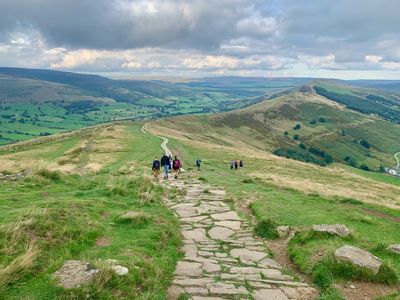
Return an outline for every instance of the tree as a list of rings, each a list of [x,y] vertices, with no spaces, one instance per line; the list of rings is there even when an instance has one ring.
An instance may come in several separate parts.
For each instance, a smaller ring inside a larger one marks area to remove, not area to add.
[[[302,127],[301,126],[300,124],[296,124],[294,128],[292,129],[297,130],[298,130]]]
[[[367,171],[370,171],[370,169],[366,164],[362,164],[361,166],[360,164],[360,169]]]
[[[314,119],[310,121],[310,124],[316,124],[316,120]]]
[[[286,136],[288,136],[288,131],[285,131],[284,134]]]
[[[364,139],[360,141],[360,144],[364,147],[368,149],[372,146],[371,145],[367,140]]]
[[[305,150],[306,148],[306,146],[302,143],[300,143],[299,146],[300,148]]]
[[[300,139],[299,135],[297,134],[293,136],[293,139],[297,141],[298,140]]]
[[[320,123],[325,123],[326,122],[325,118],[321,117],[318,119]]]

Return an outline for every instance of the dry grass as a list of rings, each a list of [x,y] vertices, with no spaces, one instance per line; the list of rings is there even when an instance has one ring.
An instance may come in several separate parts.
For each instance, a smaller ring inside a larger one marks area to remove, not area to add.
[[[26,229],[34,223],[33,213],[26,217],[20,219],[16,222],[0,228],[0,232],[2,236],[3,242],[0,251],[3,255],[15,257],[12,261],[6,263],[6,267],[0,266],[0,292],[6,288],[11,283],[16,281],[26,274],[34,265],[36,259],[40,252],[35,236],[28,233]]]
[[[372,180],[353,173],[344,168],[339,165],[335,165],[328,167],[322,167],[276,156],[266,151],[263,151],[240,140],[235,140],[235,147],[224,146],[209,142],[205,142],[203,138],[194,138],[192,135],[182,131],[176,124],[163,123],[163,126],[157,122],[153,122],[146,125],[149,132],[177,139],[193,147],[218,151],[234,155],[238,155],[248,161],[250,160],[263,161],[256,163],[264,167],[256,172],[251,169],[249,175],[253,177],[257,177],[281,187],[286,187],[309,193],[317,193],[323,196],[336,196],[357,199],[364,202],[382,205],[392,208],[398,209],[400,201],[400,188],[396,186]],[[230,142],[233,142],[234,137],[230,137]]]

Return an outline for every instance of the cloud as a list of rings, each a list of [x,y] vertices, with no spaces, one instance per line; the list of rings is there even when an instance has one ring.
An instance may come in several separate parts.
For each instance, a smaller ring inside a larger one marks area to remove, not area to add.
[[[33,67],[92,72],[137,72],[141,73],[154,72],[185,75],[198,74],[260,74],[279,75],[297,72],[298,76],[336,72],[341,75],[348,70],[347,76],[359,76],[363,72],[367,75],[367,70],[375,70],[385,77],[395,77],[399,75],[400,53],[400,19],[397,15],[399,5],[398,0],[367,1],[363,0],[338,0],[333,2],[328,0],[207,0],[57,0],[1,0],[0,5],[0,65],[27,67]]]

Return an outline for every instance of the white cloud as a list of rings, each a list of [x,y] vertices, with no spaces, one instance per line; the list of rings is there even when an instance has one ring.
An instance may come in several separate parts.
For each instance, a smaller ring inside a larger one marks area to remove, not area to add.
[[[381,61],[382,61],[383,57],[378,55],[366,55],[365,57],[365,61],[368,62],[369,62],[377,64]]]

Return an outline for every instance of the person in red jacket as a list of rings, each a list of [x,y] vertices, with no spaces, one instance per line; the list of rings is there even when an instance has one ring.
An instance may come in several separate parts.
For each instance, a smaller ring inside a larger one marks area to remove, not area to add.
[[[180,170],[182,166],[181,161],[176,157],[178,156],[175,156],[173,161],[172,166],[174,173],[175,180],[176,179],[178,179],[178,175]]]

